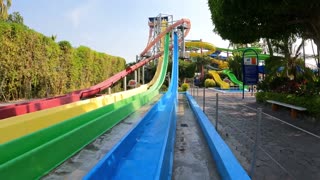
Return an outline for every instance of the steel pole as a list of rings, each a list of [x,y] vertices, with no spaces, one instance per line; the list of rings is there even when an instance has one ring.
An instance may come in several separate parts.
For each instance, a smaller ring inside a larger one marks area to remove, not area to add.
[[[216,93],[216,129],[218,132],[218,93]]]
[[[205,112],[205,86],[203,89],[203,112]]]

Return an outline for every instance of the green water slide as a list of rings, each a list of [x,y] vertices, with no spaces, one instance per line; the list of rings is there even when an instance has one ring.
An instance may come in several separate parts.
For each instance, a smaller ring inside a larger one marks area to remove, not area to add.
[[[222,72],[227,75],[232,82],[239,86],[239,89],[243,89],[243,82],[239,81],[233,73],[229,70],[223,70]],[[248,86],[245,86],[245,89],[248,89]]]
[[[38,179],[49,172],[63,162],[75,154],[84,147],[95,139],[114,126],[129,115],[140,108],[154,97],[159,94],[159,90],[165,79],[168,64],[169,50],[169,34],[167,34],[165,38],[164,58],[160,75],[155,84],[147,91],[120,101],[72,118],[44,129],[35,132],[14,140],[0,145],[0,179]]]

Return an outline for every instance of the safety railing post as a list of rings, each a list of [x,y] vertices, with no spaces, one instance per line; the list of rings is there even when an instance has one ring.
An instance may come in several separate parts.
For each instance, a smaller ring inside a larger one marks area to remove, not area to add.
[[[203,87],[203,112],[205,112],[205,87]]]
[[[218,100],[219,102],[218,97],[218,93],[216,93],[216,130],[218,130]]]

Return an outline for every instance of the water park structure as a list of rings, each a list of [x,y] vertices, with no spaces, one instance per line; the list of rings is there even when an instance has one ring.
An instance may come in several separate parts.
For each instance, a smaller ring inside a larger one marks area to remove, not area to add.
[[[232,86],[236,86],[240,89],[243,89],[243,83],[238,79],[236,77],[229,69],[227,59],[233,56],[233,53],[241,54],[246,48],[229,49],[225,48],[216,47],[208,42],[202,42],[202,40],[189,40],[186,44],[186,48],[191,58],[199,56],[207,56],[211,57],[211,64],[206,66],[207,69],[210,69],[209,73],[214,77],[214,79],[220,87],[222,89],[229,89],[231,85],[227,82],[223,82],[219,74],[223,74],[229,77],[229,78],[234,85]],[[263,49],[252,47],[259,55],[259,73],[265,74],[264,69],[264,65],[265,65],[264,61],[270,56],[266,54],[261,54]],[[254,53],[246,54],[246,57],[254,57]],[[200,73],[203,79],[204,68],[203,66]],[[244,89],[249,89],[246,85]]]
[[[138,63],[122,71],[103,82],[89,88],[81,90],[62,96],[32,101],[22,104],[17,104],[5,106],[0,109],[1,115],[0,127],[1,131],[0,146],[0,179],[38,179],[47,174],[108,130],[111,129],[125,118],[159,95],[159,90],[165,79],[171,50],[173,52],[172,59],[173,64],[172,69],[171,80],[168,91],[160,98],[131,130],[82,178],[85,179],[171,179],[172,175],[176,125],[177,125],[178,65],[179,46],[183,46],[184,40],[191,28],[191,22],[187,19],[173,20],[173,16],[161,14],[157,16],[149,18],[149,39],[146,47],[140,54],[140,59]],[[218,176],[222,179],[250,179],[233,154],[196,103],[192,96],[187,92],[185,96],[200,126],[206,142],[217,168]],[[121,92],[90,98],[103,90],[107,89],[119,80],[126,80],[127,75],[142,68],[148,63],[157,60],[157,69],[153,78],[150,82],[139,87]]]

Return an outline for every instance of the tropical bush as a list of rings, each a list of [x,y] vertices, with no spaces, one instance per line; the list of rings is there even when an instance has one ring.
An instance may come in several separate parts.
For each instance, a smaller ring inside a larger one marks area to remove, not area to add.
[[[168,89],[168,87],[167,86],[163,84],[160,89],[161,92],[167,91]]]
[[[183,83],[181,86],[182,91],[187,91],[190,87],[191,86],[187,83]]]
[[[204,83],[204,84],[206,88],[211,87],[215,87],[216,86],[216,82],[212,79],[206,79]]]
[[[70,43],[66,41],[62,41],[58,43],[54,42],[53,37],[47,37],[21,24],[4,22],[0,22],[0,101],[4,101],[20,99],[39,98],[43,97],[61,95],[77,89],[87,88],[104,80],[125,68],[125,61],[123,58],[112,56],[94,51],[87,47],[81,46],[77,48],[73,48]]]
[[[288,94],[272,92],[257,92],[255,96],[256,96],[257,103],[258,102],[266,102],[266,100],[274,100],[290,104],[300,106],[307,108],[307,112],[311,115],[318,117],[320,114],[320,108],[319,110],[320,104],[320,96],[300,96],[293,94]]]

